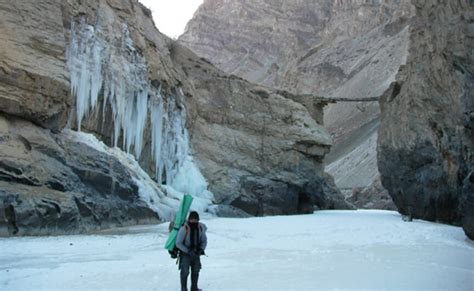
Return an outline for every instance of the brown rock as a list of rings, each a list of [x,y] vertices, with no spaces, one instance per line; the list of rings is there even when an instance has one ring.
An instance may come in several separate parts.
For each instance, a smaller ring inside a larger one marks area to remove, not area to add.
[[[408,25],[414,9],[409,0],[397,1],[276,1],[265,0],[247,1],[213,0],[203,3],[178,41],[226,72],[238,75],[248,80],[298,93],[349,98],[379,96],[386,90],[407,57]],[[377,102],[352,102],[331,104],[325,108],[324,123],[334,140],[334,146],[326,159],[328,172],[335,177],[336,183],[340,188],[367,187],[378,174],[376,162],[376,143],[380,112]],[[314,108],[312,104],[299,100],[312,113]]]
[[[0,1],[0,13],[1,17],[0,32],[0,111],[30,120],[42,126],[58,131],[65,126],[72,102],[70,92],[69,79],[65,61],[65,54],[66,42],[61,15],[61,6],[56,1],[48,0],[41,0],[37,1],[24,1],[18,2]]]
[[[322,161],[331,144],[328,134],[315,120],[321,120],[319,104],[310,115],[304,106],[285,97],[232,76],[228,76],[161,34],[155,28],[149,11],[136,1],[89,0],[79,1],[44,1],[18,3],[20,9],[14,9],[16,4],[1,2],[0,11],[5,14],[1,71],[6,73],[0,79],[0,110],[6,113],[9,119],[16,116],[57,131],[63,128],[67,120],[74,129],[77,123],[76,106],[70,94],[70,77],[66,62],[66,52],[71,43],[72,35],[71,29],[81,21],[115,52],[114,59],[105,61],[100,66],[139,59],[146,63],[144,83],[149,83],[147,105],[157,101],[161,94],[164,104],[173,110],[186,110],[187,118],[186,124],[191,136],[190,147],[196,161],[219,201],[225,204],[236,204],[240,197],[249,197],[251,213],[257,215],[305,212],[312,211],[314,203],[321,207],[347,207],[333,201],[343,197],[323,176]],[[61,135],[57,135],[28,123],[21,129],[22,120],[13,119],[0,125],[6,136],[2,146],[1,168],[3,172],[1,192],[4,209],[8,209],[4,216],[11,232],[17,227],[22,234],[38,233],[41,227],[49,228],[52,224],[76,219],[69,229],[65,223],[58,226],[61,231],[79,231],[92,228],[157,220],[152,210],[137,198],[137,187],[128,171],[115,160]],[[97,105],[83,120],[82,129],[93,133],[106,143],[112,146],[114,121],[110,104],[101,93]],[[140,165],[153,177],[156,165],[151,154],[151,135],[150,116],[147,112]],[[37,210],[38,215],[25,222],[24,216]],[[34,43],[34,35],[44,36],[39,43]],[[17,78],[18,72],[26,72],[24,79]],[[123,138],[123,133],[119,133],[119,146]],[[25,19],[26,23],[19,22],[19,18]]]
[[[251,84],[244,80],[227,76],[206,62],[193,58],[193,53],[177,44],[172,51],[172,58],[184,68],[195,88],[194,97],[188,99],[188,105],[196,111],[190,118],[194,123],[190,129],[193,147],[204,175],[210,183],[210,190],[215,194],[217,203],[229,203],[253,215],[286,214],[312,211],[313,204],[325,209],[330,203],[346,209],[346,204],[329,202],[343,197],[335,188],[329,193],[329,186],[323,189],[321,185],[325,183],[322,161],[332,142],[324,128],[313,119],[304,106],[273,92]],[[316,201],[319,196],[321,201]]]

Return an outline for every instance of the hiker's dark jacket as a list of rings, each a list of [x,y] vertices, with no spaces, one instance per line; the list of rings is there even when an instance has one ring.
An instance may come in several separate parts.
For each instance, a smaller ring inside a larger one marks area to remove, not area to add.
[[[191,229],[190,227],[186,222],[180,229],[177,235],[176,241],[176,245],[178,249],[185,253],[189,253],[191,245]],[[206,234],[207,228],[204,224],[200,223],[199,224],[198,228],[199,230],[199,249],[201,250],[205,250],[207,245],[207,238]]]

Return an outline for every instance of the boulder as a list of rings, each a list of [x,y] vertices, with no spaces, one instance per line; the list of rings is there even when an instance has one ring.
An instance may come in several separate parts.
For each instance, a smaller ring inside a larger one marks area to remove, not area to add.
[[[392,210],[396,211],[397,209],[391,197],[386,189],[382,185],[381,181],[380,176],[374,180],[372,184],[364,188],[353,188],[351,195],[346,200],[351,203],[359,209],[373,209]]]

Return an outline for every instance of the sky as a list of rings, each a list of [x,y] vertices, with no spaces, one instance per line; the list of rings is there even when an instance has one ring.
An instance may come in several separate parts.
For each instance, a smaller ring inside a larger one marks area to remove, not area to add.
[[[138,0],[151,10],[155,24],[160,31],[170,37],[175,38],[179,37],[184,31],[186,24],[192,17],[194,13],[203,1],[204,0]]]

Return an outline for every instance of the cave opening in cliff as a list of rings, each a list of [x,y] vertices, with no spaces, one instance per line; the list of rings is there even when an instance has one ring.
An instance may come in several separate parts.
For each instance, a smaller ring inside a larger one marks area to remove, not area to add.
[[[313,211],[313,205],[312,200],[308,194],[303,192],[299,192],[298,197],[297,212],[301,214],[305,214],[312,213]]]

